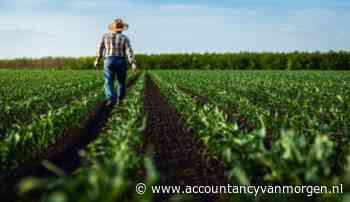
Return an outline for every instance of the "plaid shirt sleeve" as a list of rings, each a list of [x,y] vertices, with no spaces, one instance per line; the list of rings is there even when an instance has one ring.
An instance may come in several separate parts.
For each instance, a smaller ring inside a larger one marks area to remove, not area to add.
[[[126,54],[128,58],[129,63],[131,64],[136,63],[136,61],[133,49],[132,48],[130,41],[128,38],[126,38],[125,45]]]
[[[97,54],[96,61],[99,62],[100,62],[100,60],[104,57],[105,49],[105,35],[101,38],[103,39],[99,42],[97,50]]]

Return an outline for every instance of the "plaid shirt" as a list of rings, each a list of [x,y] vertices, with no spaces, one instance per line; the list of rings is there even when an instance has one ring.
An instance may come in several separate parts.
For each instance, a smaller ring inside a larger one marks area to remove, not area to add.
[[[131,64],[136,62],[133,50],[131,46],[130,41],[126,35],[119,33],[108,33],[104,34],[102,39],[98,46],[97,52],[97,56],[96,60],[99,62],[104,56],[108,57],[109,56],[119,56],[123,57],[127,56],[128,60]]]

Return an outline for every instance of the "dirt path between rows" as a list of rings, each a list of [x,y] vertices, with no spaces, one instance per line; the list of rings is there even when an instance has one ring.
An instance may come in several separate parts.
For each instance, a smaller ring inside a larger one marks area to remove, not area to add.
[[[144,98],[144,108],[147,115],[147,124],[143,136],[144,143],[143,150],[151,153],[154,159],[157,168],[160,173],[161,185],[180,185],[184,187],[187,185],[228,185],[224,174],[224,164],[209,154],[207,149],[203,143],[196,137],[194,133],[185,127],[185,123],[174,107],[167,102],[166,98],[161,95],[158,86],[153,82],[149,76],[146,76]],[[194,201],[216,201],[218,198],[212,195],[197,195]],[[171,195],[159,194],[155,196],[155,201],[167,201]]]
[[[10,176],[8,176],[1,180],[0,197],[0,201],[17,201],[17,185],[20,181],[22,179],[29,176],[42,177],[55,176],[52,172],[48,170],[41,165],[42,160],[47,160],[57,166],[68,175],[73,173],[81,164],[81,156],[79,155],[79,151],[86,147],[90,143],[96,139],[106,124],[113,108],[113,106],[107,107],[104,102],[99,102],[85,120],[83,120],[79,126],[71,128],[53,145],[48,148],[48,150],[32,159],[30,163],[23,165],[19,168]],[[130,79],[127,84],[128,89],[135,84],[140,75],[139,73]]]

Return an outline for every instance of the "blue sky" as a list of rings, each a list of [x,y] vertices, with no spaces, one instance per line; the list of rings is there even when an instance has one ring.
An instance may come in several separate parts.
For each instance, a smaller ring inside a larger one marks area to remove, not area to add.
[[[136,0],[0,0],[0,58],[56,56],[83,56],[94,55],[97,43],[110,21],[115,18],[120,17],[124,19],[130,24],[130,28],[126,33],[131,39],[135,52],[140,53],[206,52],[271,51],[313,51],[350,50],[350,1],[346,0],[224,0],[217,1],[201,0],[156,0],[152,1]]]

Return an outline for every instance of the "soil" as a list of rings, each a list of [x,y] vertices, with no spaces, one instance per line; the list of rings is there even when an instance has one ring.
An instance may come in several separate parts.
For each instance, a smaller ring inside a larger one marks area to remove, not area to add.
[[[168,103],[165,97],[161,95],[159,88],[149,76],[146,76],[144,98],[144,109],[147,115],[147,121],[146,128],[143,135],[143,151],[149,153],[153,157],[156,167],[160,174],[160,185],[181,185],[183,189],[187,185],[227,185],[227,181],[224,173],[225,171],[223,162],[219,160],[209,153],[206,147],[195,135],[193,131],[187,129],[184,121],[174,107]],[[199,195],[193,196],[196,201],[215,201],[219,199],[217,195]],[[154,200],[157,201],[167,201],[172,195],[162,194],[156,194]]]
[[[107,107],[104,101],[97,104],[90,114],[82,121],[80,125],[69,129],[65,133],[55,144],[50,146],[45,152],[36,156],[28,162],[22,165],[10,175],[2,178],[1,180],[0,197],[0,201],[17,201],[17,185],[23,178],[31,176],[38,177],[56,176],[51,172],[41,165],[42,160],[47,160],[57,166],[68,175],[72,174],[81,164],[81,156],[79,155],[79,151],[86,147],[90,143],[96,139],[103,128],[106,124],[111,111],[112,111],[113,107],[112,105]],[[126,87],[130,87],[136,82],[140,75],[139,73],[129,80]]]

